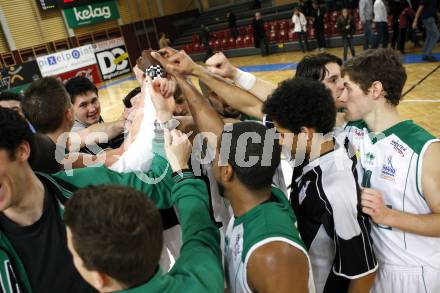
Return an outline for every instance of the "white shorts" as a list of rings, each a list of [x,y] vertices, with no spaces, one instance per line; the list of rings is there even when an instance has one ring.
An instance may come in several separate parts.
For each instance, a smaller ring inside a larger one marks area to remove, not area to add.
[[[421,266],[419,267],[405,267],[380,264],[371,293],[440,293],[440,271],[430,268]]]

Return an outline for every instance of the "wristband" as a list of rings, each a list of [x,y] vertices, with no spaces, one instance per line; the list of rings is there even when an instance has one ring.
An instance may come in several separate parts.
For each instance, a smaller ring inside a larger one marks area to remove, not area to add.
[[[256,82],[256,78],[253,74],[246,72],[243,71],[237,68],[237,75],[234,81],[237,85],[246,90],[250,90],[255,84]]]

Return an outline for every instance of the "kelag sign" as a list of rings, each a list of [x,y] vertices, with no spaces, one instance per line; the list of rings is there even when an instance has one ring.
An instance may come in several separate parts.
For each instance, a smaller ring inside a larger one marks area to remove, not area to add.
[[[36,61],[31,61],[25,63],[12,66],[1,69],[0,74],[0,91],[9,90],[15,92],[19,92],[35,80],[41,79],[41,74],[38,65]]]
[[[123,38],[118,38],[101,42],[94,45],[93,46],[98,64],[100,69],[103,80],[108,80],[121,75],[131,72],[131,66],[129,61],[128,56],[127,50],[124,43]]]
[[[37,58],[38,66],[40,69],[42,76],[53,76],[55,75],[91,65],[96,64],[96,60],[93,49],[92,45],[88,45],[80,47],[63,51],[49,55]]]
[[[68,24],[70,28],[75,28],[92,24],[97,23],[103,22],[119,18],[120,17],[116,1],[109,1],[107,2],[97,3],[84,6],[76,7],[69,9],[64,9],[65,13]]]

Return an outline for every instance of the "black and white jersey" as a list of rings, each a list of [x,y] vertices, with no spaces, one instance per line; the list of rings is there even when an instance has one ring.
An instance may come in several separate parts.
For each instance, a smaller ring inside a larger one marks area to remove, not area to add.
[[[292,181],[290,201],[297,217],[298,227],[303,241],[308,249],[312,265],[315,284],[317,292],[345,292],[350,279],[356,279],[377,270],[377,264],[370,235],[370,225],[369,218],[360,211],[360,199],[361,191],[357,182],[357,178],[355,157],[350,159],[345,148],[336,142],[335,150],[295,168]]]

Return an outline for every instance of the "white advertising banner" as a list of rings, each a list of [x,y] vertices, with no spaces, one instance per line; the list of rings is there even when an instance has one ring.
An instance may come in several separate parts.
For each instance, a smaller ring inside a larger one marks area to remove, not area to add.
[[[79,47],[72,49],[63,51],[37,58],[37,62],[43,77],[48,76],[52,76],[71,71],[80,68],[92,65],[97,63],[94,51],[92,45],[87,45]]]
[[[129,56],[122,37],[104,41],[93,45],[95,52],[98,66],[99,66],[103,80],[108,80],[131,72],[131,66],[129,60]]]

